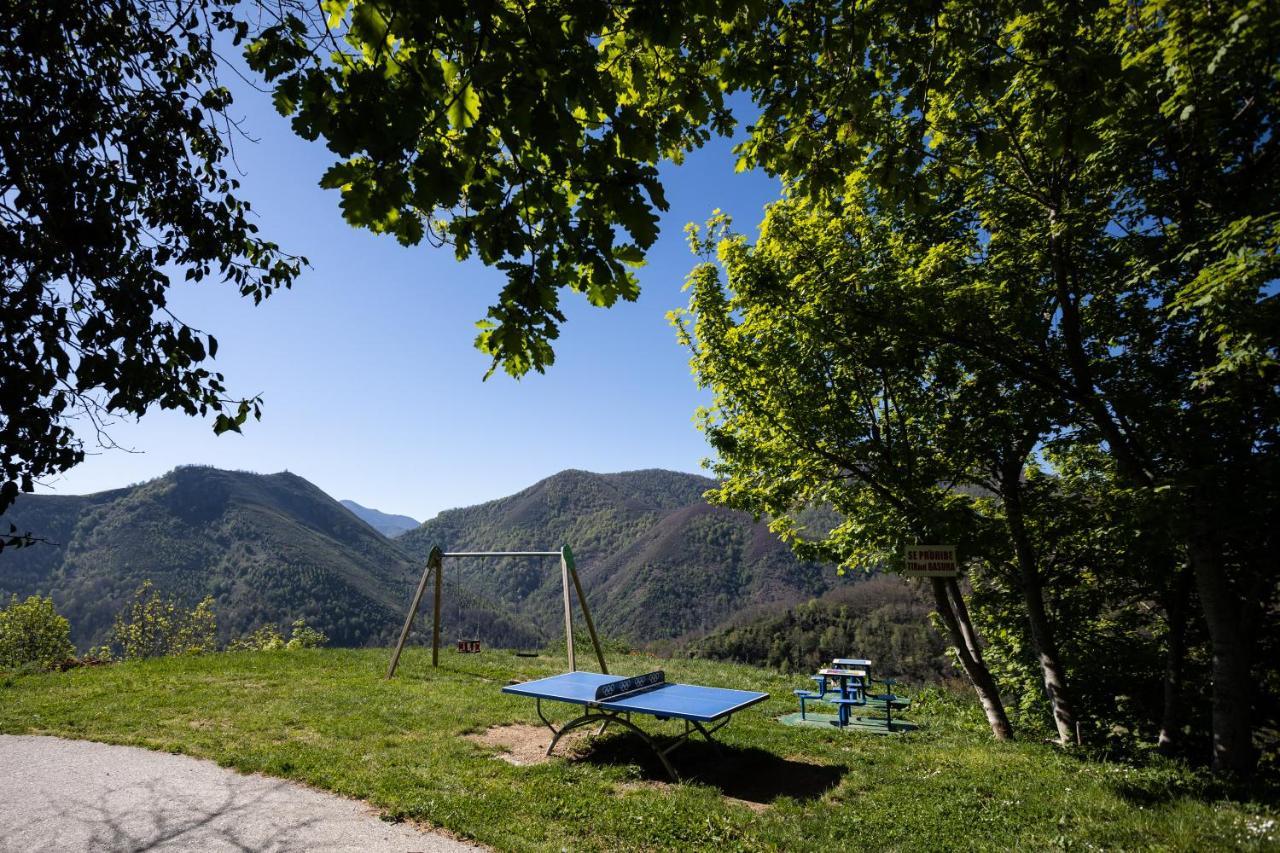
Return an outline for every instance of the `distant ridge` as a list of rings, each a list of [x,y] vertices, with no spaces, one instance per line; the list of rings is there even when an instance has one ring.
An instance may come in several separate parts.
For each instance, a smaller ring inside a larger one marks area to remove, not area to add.
[[[354,501],[344,499],[338,502],[376,530],[389,538],[393,538],[407,531],[418,527],[420,522],[408,516],[385,513],[376,509],[366,507]]]

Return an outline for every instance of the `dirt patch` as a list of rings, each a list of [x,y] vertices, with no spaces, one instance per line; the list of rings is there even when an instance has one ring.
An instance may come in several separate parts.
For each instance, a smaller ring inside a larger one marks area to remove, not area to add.
[[[465,739],[480,746],[498,750],[495,757],[517,766],[526,766],[544,763],[551,759],[546,752],[553,736],[547,727],[527,724],[495,725],[482,732],[464,735]],[[573,755],[583,748],[590,734],[586,730],[568,733],[557,745],[556,755]]]

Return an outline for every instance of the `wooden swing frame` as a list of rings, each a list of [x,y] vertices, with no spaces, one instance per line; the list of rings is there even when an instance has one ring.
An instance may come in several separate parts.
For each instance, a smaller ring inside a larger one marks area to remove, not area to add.
[[[395,673],[401,653],[409,635],[429,579],[434,574],[434,590],[432,644],[432,666],[437,668],[439,656],[443,566],[444,558],[477,557],[560,557],[563,597],[566,646],[570,671],[576,671],[576,667],[570,587],[571,582],[576,593],[602,674],[609,674],[583,589],[577,574],[571,549],[566,544],[558,551],[487,551],[445,552],[434,544],[429,553],[424,571],[414,595],[390,663],[386,678],[390,679]]]

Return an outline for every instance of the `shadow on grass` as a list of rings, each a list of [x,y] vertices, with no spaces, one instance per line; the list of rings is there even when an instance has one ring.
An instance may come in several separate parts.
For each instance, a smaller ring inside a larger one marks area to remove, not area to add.
[[[1275,807],[1280,801],[1280,790],[1274,782],[1262,779],[1213,779],[1202,775],[1188,781],[1177,779],[1173,780],[1127,781],[1112,782],[1109,787],[1115,795],[1129,804],[1151,808],[1182,800],[1212,803],[1221,801],[1254,802]]]
[[[1129,804],[1147,807],[1152,807],[1166,804],[1176,799],[1187,798],[1205,799],[1202,793],[1197,797],[1195,793],[1187,791],[1176,791],[1164,786],[1150,786],[1121,782],[1114,783],[1109,786],[1115,795]]]
[[[760,804],[768,804],[783,796],[803,801],[816,799],[837,785],[849,769],[842,765],[832,766],[787,759],[758,748],[740,748],[691,740],[667,756],[682,780],[716,787],[725,796]],[[639,766],[641,779],[651,782],[666,783],[671,781],[654,752],[637,737],[626,733],[594,739],[589,746],[578,752],[576,759],[604,765]]]

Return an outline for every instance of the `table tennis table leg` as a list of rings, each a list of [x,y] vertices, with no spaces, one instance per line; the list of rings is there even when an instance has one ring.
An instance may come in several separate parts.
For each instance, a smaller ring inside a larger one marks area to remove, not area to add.
[[[664,750],[660,748],[650,736],[628,719],[618,714],[589,712],[564,724],[558,731],[547,724],[555,734],[546,754],[550,756],[561,737],[570,731],[599,721],[603,724],[616,723],[629,729],[639,736],[649,748],[653,750],[660,760],[665,770],[673,781],[679,781],[679,777],[667,758],[667,754],[682,742],[683,738],[677,739],[676,743]]]
[[[699,722],[693,721],[692,726],[700,733],[719,755],[723,754],[723,746],[713,739],[712,734],[729,722],[729,717],[725,717],[722,721],[709,729],[705,727]],[[685,726],[688,727],[688,722]]]

